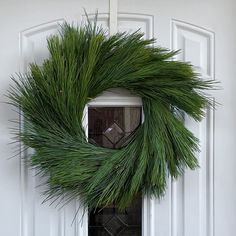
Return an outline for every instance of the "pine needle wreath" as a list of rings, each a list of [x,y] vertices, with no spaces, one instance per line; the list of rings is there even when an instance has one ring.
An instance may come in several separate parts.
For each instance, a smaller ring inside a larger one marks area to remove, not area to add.
[[[154,39],[144,40],[140,31],[132,34],[121,33],[108,37],[102,29],[88,22],[85,27],[76,27],[64,24],[59,35],[48,38],[49,59],[45,60],[42,66],[35,64],[30,64],[30,72],[13,79],[15,84],[10,88],[9,96],[12,104],[21,109],[24,119],[24,129],[19,130],[17,138],[27,146],[36,150],[30,159],[30,164],[40,172],[43,176],[47,176],[47,199],[61,197],[69,201],[79,197],[84,206],[91,208],[108,206],[115,203],[121,210],[129,205],[137,194],[147,195],[162,196],[165,192],[168,176],[175,178],[182,174],[185,168],[193,169],[199,166],[195,154],[198,150],[198,140],[185,126],[174,110],[185,113],[197,121],[201,120],[204,115],[204,108],[211,104],[204,91],[212,88],[214,82],[201,80],[194,72],[191,65],[185,62],[173,61],[172,57],[177,53],[158,47],[153,47]],[[87,103],[98,96],[103,92],[112,88],[123,88],[142,98],[145,120],[133,133],[124,146],[117,150],[105,148],[88,143],[82,123],[84,109]]]

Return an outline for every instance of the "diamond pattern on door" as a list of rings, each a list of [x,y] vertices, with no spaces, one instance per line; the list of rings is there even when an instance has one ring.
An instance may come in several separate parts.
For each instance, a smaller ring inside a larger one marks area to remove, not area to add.
[[[88,112],[88,128],[89,132],[88,135],[90,143],[101,146],[115,149],[120,148],[125,144],[131,133],[141,124],[141,107],[89,107]],[[103,208],[99,208],[91,211],[89,218],[89,236],[141,236],[142,220],[142,198],[138,197],[131,206],[123,211],[119,211],[114,205]]]

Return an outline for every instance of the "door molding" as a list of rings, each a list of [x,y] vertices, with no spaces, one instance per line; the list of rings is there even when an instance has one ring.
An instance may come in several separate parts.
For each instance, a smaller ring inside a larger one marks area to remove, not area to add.
[[[145,197],[143,200],[143,236],[150,236],[163,235],[174,236],[181,235],[188,236],[195,229],[196,235],[207,236],[214,236],[214,222],[215,218],[214,211],[214,136],[215,129],[214,120],[214,110],[206,109],[206,116],[200,124],[195,123],[186,117],[186,126],[196,133],[201,142],[201,151],[198,156],[201,168],[195,171],[186,170],[185,175],[177,181],[173,181],[169,179],[168,187],[165,197],[160,200],[153,198]],[[202,79],[214,79],[215,74],[214,55],[214,33],[210,31],[197,26],[173,19],[171,21],[171,44],[173,50],[182,49],[183,53],[178,55],[176,59],[181,60],[190,60],[198,72],[202,73]],[[57,19],[57,20],[36,26],[20,32],[20,72],[26,72],[28,64],[33,61],[41,63],[47,54],[46,45],[43,52],[42,47],[46,42],[45,38],[59,29],[59,24],[63,23],[65,19]],[[35,229],[35,213],[39,210],[38,201],[39,190],[35,189],[38,180],[35,179],[35,173],[27,168],[22,159],[20,167],[21,169],[20,175],[21,187],[21,236],[30,236],[34,235]],[[65,232],[71,232],[71,235],[84,236],[88,234],[87,217],[77,201],[59,211],[53,208],[50,212],[48,219],[51,225],[54,225],[55,231],[52,235],[57,235],[57,231],[63,236]],[[154,34],[153,22],[154,17],[151,15],[127,13],[117,13],[117,26],[120,31],[128,31],[132,32],[136,30],[140,27],[144,33],[146,38],[152,38]],[[140,99],[127,93],[113,90],[107,92],[89,103],[88,105],[98,105],[102,106],[107,105],[138,105],[142,103]],[[98,14],[98,23],[104,25],[109,31],[109,13]],[[75,223],[70,229],[66,228],[71,222],[77,209],[79,210]],[[86,111],[84,112],[84,124],[87,124]],[[94,14],[89,14],[89,19],[94,20]],[[196,219],[192,220],[192,215],[196,215]]]

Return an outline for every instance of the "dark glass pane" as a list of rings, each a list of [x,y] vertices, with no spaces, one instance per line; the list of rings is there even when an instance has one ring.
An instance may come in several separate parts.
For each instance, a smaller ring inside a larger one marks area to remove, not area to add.
[[[90,143],[104,147],[116,149],[122,147],[125,143],[130,135],[141,123],[141,107],[90,107],[88,111],[88,128],[89,132],[88,135]],[[142,214],[142,198],[138,197],[131,206],[123,211],[118,210],[115,205],[100,209],[97,209],[91,212],[89,218],[89,236],[141,236]]]
[[[88,115],[89,142],[101,146],[109,148],[120,148],[124,143],[127,139],[133,130],[134,130],[138,127],[141,121],[141,108],[139,107],[93,107],[89,108]]]

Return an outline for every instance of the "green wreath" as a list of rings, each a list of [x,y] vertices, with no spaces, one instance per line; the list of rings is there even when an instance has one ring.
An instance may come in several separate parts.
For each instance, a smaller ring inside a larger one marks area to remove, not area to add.
[[[159,47],[153,47],[154,40],[143,40],[143,34],[136,32],[132,34],[121,33],[108,37],[102,29],[88,22],[86,26],[76,28],[67,24],[63,25],[59,36],[52,36],[48,39],[49,59],[45,60],[42,66],[31,64],[29,73],[17,76],[9,94],[11,104],[21,109],[24,120],[24,129],[20,129],[17,138],[27,146],[33,148],[35,152],[30,159],[30,165],[39,170],[43,176],[47,176],[46,191],[47,199],[62,197],[68,201],[79,197],[83,204],[91,208],[105,206],[115,203],[120,209],[127,207],[138,194],[147,195],[162,196],[165,192],[168,176],[175,178],[182,174],[186,167],[193,169],[199,166],[195,154],[198,149],[198,140],[184,125],[178,114],[183,112],[199,122],[204,114],[204,108],[212,104],[203,91],[212,88],[214,82],[200,80],[190,64],[171,60],[176,53]],[[112,88],[123,88],[142,98],[145,120],[133,133],[123,147],[117,150],[100,147],[87,142],[86,136],[82,123],[84,109],[87,103],[98,96],[103,92]]]

